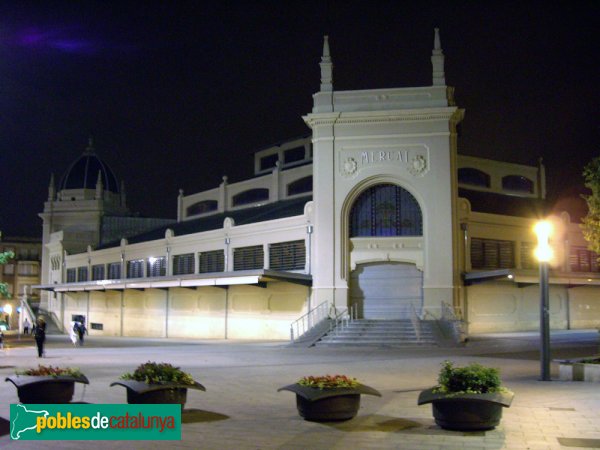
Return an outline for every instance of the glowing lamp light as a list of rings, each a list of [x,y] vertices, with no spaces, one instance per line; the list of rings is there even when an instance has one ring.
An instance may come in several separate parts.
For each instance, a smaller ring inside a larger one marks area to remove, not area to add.
[[[12,306],[10,304],[6,304],[3,309],[6,314],[11,315],[12,313]]]
[[[552,248],[549,244],[549,239],[552,234],[553,230],[552,224],[547,221],[539,221],[534,227],[534,231],[537,237],[538,241],[538,245],[534,252],[535,257],[541,262],[547,262],[553,259],[554,253]]]
[[[149,256],[148,261],[152,266],[157,260],[157,258],[155,257],[150,257]]]

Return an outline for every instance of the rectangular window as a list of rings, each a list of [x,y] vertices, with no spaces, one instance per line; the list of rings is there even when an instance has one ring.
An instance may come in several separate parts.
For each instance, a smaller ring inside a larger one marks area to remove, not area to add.
[[[304,160],[305,156],[305,149],[303,145],[302,147],[298,147],[293,149],[286,150],[284,153],[284,163],[287,164],[298,161],[300,161]]]
[[[121,265],[118,261],[114,263],[109,263],[108,266],[108,279],[114,280],[115,279],[121,279]]]
[[[292,241],[270,244],[269,247],[269,268],[275,270],[303,270],[305,267],[306,259],[305,240],[298,240],[296,241]]]
[[[275,165],[279,158],[279,155],[276,153],[261,158],[260,161],[260,171],[270,169],[275,167]]]
[[[88,281],[88,267],[86,266],[81,266],[77,268],[77,281],[79,282]]]
[[[152,257],[148,258],[147,267],[147,277],[157,277],[166,275],[167,264],[166,257]]]
[[[105,266],[102,264],[92,265],[92,279],[93,281],[97,280],[101,280],[105,279]]]
[[[233,252],[234,264],[234,271],[243,270],[260,269],[264,269],[264,251],[262,245],[235,248]]]
[[[144,262],[143,258],[138,260],[133,260],[127,261],[127,278],[140,278],[144,277]]]
[[[18,265],[18,274],[21,276],[35,276],[39,274],[39,268],[38,264],[32,263],[27,263],[19,262]]]
[[[199,273],[222,272],[224,271],[224,250],[216,250],[214,251],[203,252],[199,253]]]
[[[514,268],[514,242],[488,239],[471,238],[471,263],[472,269],[489,269]]]
[[[4,264],[3,273],[6,275],[14,275],[14,269],[15,265],[13,264],[6,264],[5,266]]]
[[[524,269],[538,269],[538,263],[534,255],[534,251],[537,244],[530,242],[521,242],[521,267]]]
[[[67,283],[71,283],[76,282],[77,278],[77,272],[75,268],[70,268],[66,270],[67,279]]]
[[[193,253],[188,253],[190,254],[174,255],[173,260],[173,275],[178,275],[191,274],[195,273],[195,259]]]
[[[577,247],[573,246],[575,247],[571,247],[570,262],[571,272],[599,272],[598,260],[598,256],[596,253],[589,250],[584,247]]]

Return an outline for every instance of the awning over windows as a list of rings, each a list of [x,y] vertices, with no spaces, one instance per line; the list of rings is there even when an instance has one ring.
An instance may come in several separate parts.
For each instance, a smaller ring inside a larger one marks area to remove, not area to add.
[[[193,288],[204,286],[210,286],[225,287],[233,285],[263,285],[268,282],[283,281],[308,286],[312,286],[312,276],[298,273],[260,269],[256,270],[210,273],[175,276],[166,276],[150,278],[142,278],[111,280],[101,280],[81,282],[41,285],[32,286],[33,288],[56,292],[65,292],[136,289],[165,289],[173,287]]]
[[[538,271],[534,270],[496,269],[497,270],[475,271],[464,273],[463,278],[465,285],[469,285],[492,280],[505,280],[520,284],[539,284],[540,276]],[[595,286],[600,285],[600,273],[586,273],[560,272],[551,270],[549,274],[549,283],[557,285],[576,286],[588,285]]]

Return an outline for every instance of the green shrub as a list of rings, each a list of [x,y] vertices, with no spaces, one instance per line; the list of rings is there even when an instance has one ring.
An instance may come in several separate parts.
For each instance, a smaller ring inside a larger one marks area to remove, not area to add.
[[[144,382],[148,384],[155,384],[176,383],[190,385],[194,385],[195,384],[194,380],[190,374],[184,372],[179,368],[167,363],[149,362],[139,365],[133,373],[125,373],[119,378],[127,380],[132,380]]]
[[[492,393],[502,391],[501,382],[498,369],[487,367],[474,363],[464,367],[454,367],[453,363],[449,361],[445,361],[439,375],[438,380],[439,386],[437,386],[435,392],[444,393]]]

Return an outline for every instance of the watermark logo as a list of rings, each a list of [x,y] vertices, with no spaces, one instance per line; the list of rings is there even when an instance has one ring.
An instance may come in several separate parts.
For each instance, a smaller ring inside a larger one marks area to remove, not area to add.
[[[49,404],[34,405],[10,404],[10,435],[12,440],[181,440],[181,405],[175,404]]]

